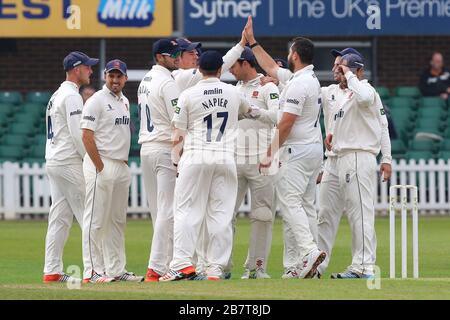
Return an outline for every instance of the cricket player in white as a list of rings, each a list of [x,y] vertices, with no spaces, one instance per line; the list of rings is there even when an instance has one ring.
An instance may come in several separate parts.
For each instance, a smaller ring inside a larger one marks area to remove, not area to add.
[[[319,198],[320,208],[318,226],[313,235],[318,243],[318,246],[326,252],[327,256],[323,263],[319,267],[316,276],[320,278],[329,262],[332,244],[330,242],[334,242],[340,218],[342,214],[343,206],[341,193],[339,187],[337,171],[336,165],[337,157],[332,151],[326,150],[326,154],[327,159],[317,180],[317,183],[322,182],[320,189]],[[297,276],[299,267],[298,254],[295,244],[295,238],[290,229],[284,224],[284,251],[283,262],[285,270],[284,278],[292,278]],[[339,84],[334,84],[327,87],[322,87],[321,91],[322,93],[322,109],[324,116],[325,133],[328,133],[331,125],[331,121],[335,113],[335,109],[339,107],[339,103],[336,99],[344,92],[339,89]],[[335,62],[332,70],[335,80],[340,82],[340,73],[336,71],[340,62],[341,56],[347,52],[352,52],[359,54],[355,49],[346,49],[341,52],[333,50],[332,53],[335,57]],[[327,241],[317,233],[320,227],[322,228],[321,233],[327,239],[334,235],[333,238]],[[332,230],[329,230],[332,223]]]
[[[234,230],[236,219],[236,215],[249,188],[251,192],[251,210],[250,214],[251,230],[248,253],[244,266],[245,271],[241,279],[258,278],[270,278],[266,271],[268,258],[270,251],[272,236],[273,212],[272,207],[274,190],[273,177],[261,175],[259,171],[259,163],[264,156],[272,138],[272,133],[277,122],[277,116],[279,108],[279,92],[277,87],[274,83],[261,84],[261,80],[264,76],[256,72],[256,59],[250,48],[246,47],[237,62],[231,67],[230,71],[239,81],[236,86],[251,105],[268,111],[269,117],[265,118],[261,117],[257,120],[245,119],[239,121],[239,132],[236,153],[238,184],[238,192],[233,223]],[[228,267],[231,271],[231,259]]]
[[[179,174],[175,189],[174,257],[170,264],[170,270],[158,281],[174,281],[193,277],[196,271],[192,261],[197,245],[201,224],[205,222],[209,237],[207,254],[208,264],[206,271],[208,279],[217,280],[223,277],[223,270],[230,258],[232,247],[232,228],[231,223],[237,190],[236,164],[234,158],[234,151],[238,119],[239,114],[245,114],[251,110],[248,103],[233,86],[220,82],[219,77],[223,63],[222,57],[217,51],[207,51],[200,56],[199,67],[204,79],[195,86],[182,93],[173,120],[175,130],[173,159],[178,165]],[[183,153],[178,164],[179,151],[184,142]]]
[[[320,205],[318,231],[318,244],[327,254],[325,261],[318,267],[318,278],[324,273],[329,263],[331,257],[332,249],[342,215],[345,210],[344,195],[341,190],[339,183],[339,175],[337,165],[338,156],[332,151],[327,149],[325,154],[327,158],[323,171],[319,179],[320,187],[319,201]],[[349,92],[344,76],[338,69],[341,61],[341,57],[348,53],[352,53],[362,57],[360,53],[352,48],[347,48],[341,51],[333,50],[332,53],[335,58],[335,62],[332,70],[335,80],[339,83],[322,88],[322,106],[324,115],[325,131],[328,136],[330,129],[334,120],[334,115],[338,112],[343,100]],[[384,180],[389,180],[391,173],[391,149],[388,126],[386,116],[380,112],[378,116],[382,130],[381,143],[381,151],[383,155],[380,170],[384,176]],[[381,99],[378,97],[375,102],[381,103]],[[380,103],[377,108],[381,110],[383,107]],[[356,237],[355,237],[351,247],[355,245]],[[354,252],[355,248],[351,251]]]
[[[193,86],[202,80],[203,76],[198,69],[198,55],[201,48],[201,43],[197,42],[192,42],[185,38],[179,38],[175,40],[180,47],[181,51],[179,62],[179,69],[173,71],[172,74],[178,87],[181,92]],[[207,234],[207,230],[202,226],[201,236],[200,236],[196,253],[196,268],[198,276],[198,280],[202,280],[204,277],[204,273],[207,262],[206,252],[208,244]],[[241,41],[227,52],[223,58],[222,74],[228,71],[240,56],[244,49],[245,43],[245,38],[241,36]]]
[[[374,196],[377,183],[377,164],[376,157],[380,151],[383,134],[383,127],[387,127],[387,122],[381,102],[375,90],[367,81],[362,79],[364,64],[361,56],[353,53],[342,56],[340,64],[338,68],[344,78],[343,84],[347,86],[344,97],[340,100],[339,109],[334,115],[332,126],[326,140],[327,149],[331,149],[337,156],[337,171],[339,178],[339,186],[343,195],[346,211],[352,231],[352,263],[345,272],[333,274],[331,278],[366,278],[374,275],[374,266],[376,259],[376,248]],[[383,161],[390,161],[388,152]],[[391,166],[387,163],[389,172]]]
[[[284,273],[281,278],[297,278],[300,267],[301,259],[300,259],[296,244],[295,237],[286,223],[283,223],[283,243],[284,241],[283,258]],[[268,83],[273,83],[278,86],[279,91],[282,92],[286,85],[286,82],[283,82],[276,78],[269,76],[261,78],[261,83],[264,85]],[[278,191],[276,187],[278,179],[281,177],[278,171],[273,177],[274,189],[274,199],[272,207],[273,213],[275,215],[278,204]],[[317,222],[313,214],[307,214],[310,224],[311,231],[315,241],[317,242],[317,234],[316,230]],[[284,59],[276,58],[274,60],[280,68],[288,69],[288,64]]]
[[[127,68],[125,63],[119,60],[112,60],[106,64],[105,73],[105,86],[88,99],[83,110],[81,125],[83,142],[87,153],[84,159],[83,167],[86,184],[86,199],[83,226],[83,242],[84,282],[99,283],[117,281],[126,281],[141,282],[144,278],[126,270],[125,239],[126,218],[128,202],[130,179],[130,172],[127,163],[131,140],[129,101],[123,94],[122,90],[127,80]]]
[[[174,70],[178,69],[179,63],[180,48],[174,40],[166,39],[159,39],[153,46],[153,55],[156,63],[141,82],[138,91],[138,99],[140,111],[140,124],[139,141],[141,145],[141,163],[146,191],[153,225],[153,235],[147,271],[145,281],[150,282],[158,281],[159,277],[167,272],[169,263],[172,259],[173,243],[173,198],[176,176],[176,168],[171,161],[172,137],[172,127],[171,123],[178,100],[180,92],[172,74]]]
[[[63,272],[63,251],[74,215],[81,227],[84,208],[85,193],[82,166],[82,161],[85,151],[81,138],[80,122],[83,105],[83,101],[79,91],[80,86],[89,84],[93,66],[98,63],[98,59],[93,59],[81,52],[72,52],[63,60],[63,65],[66,72],[66,80],[52,96],[48,104],[46,114],[47,133],[46,152],[46,169],[49,179],[52,204],[50,208],[48,219],[48,228],[46,238],[45,260],[43,282],[53,282],[81,281],[69,276]]]
[[[252,19],[250,15],[244,31],[246,37],[260,65],[269,75],[287,83],[281,95],[280,102],[280,108],[283,115],[277,126],[278,131],[267,152],[267,159],[263,160],[260,166],[263,170],[271,166],[273,157],[278,151],[278,146],[283,146],[284,150],[280,157],[281,162],[280,177],[277,184],[280,207],[283,220],[293,232],[302,264],[298,278],[312,278],[316,272],[317,268],[327,255],[324,251],[319,250],[313,236],[310,225],[310,220],[317,220],[314,204],[315,197],[316,179],[320,170],[323,158],[323,146],[319,119],[320,115],[320,85],[314,73],[312,64],[314,53],[314,46],[310,40],[303,38],[296,38],[290,49],[288,60],[290,70],[280,68],[278,65],[256,41],[253,34]]]

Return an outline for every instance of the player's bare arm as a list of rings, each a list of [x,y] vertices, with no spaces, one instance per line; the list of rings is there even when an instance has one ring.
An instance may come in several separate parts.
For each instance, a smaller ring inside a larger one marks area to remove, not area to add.
[[[102,171],[104,167],[104,165],[97,148],[94,137],[94,131],[87,129],[82,129],[82,140],[86,151],[94,164],[96,168],[98,173]]]
[[[246,46],[247,40],[245,36],[245,30],[243,30],[241,35],[241,39],[239,43],[240,46],[244,48]]]
[[[261,45],[254,45],[258,43],[257,42],[254,36],[253,25],[252,20],[252,16],[249,16],[247,22],[246,26],[244,28],[244,33],[245,37],[257,59],[258,63],[264,71],[272,77],[277,79],[277,73],[279,66],[267,52],[263,49]]]
[[[247,41],[244,35],[243,31],[242,34],[240,42],[235,46],[230,49],[223,57],[223,63],[220,74],[222,75],[229,71],[229,70],[237,60],[240,56],[245,47]]]
[[[183,152],[184,140],[186,133],[185,131],[177,128],[175,128],[173,133],[172,152],[171,154],[172,162],[175,166],[177,166],[181,157]]]
[[[326,137],[326,138],[324,142],[326,147],[328,151],[331,151],[332,147],[332,140],[333,136],[332,134],[328,134]]]
[[[389,181],[392,173],[392,168],[391,164],[386,163],[382,163],[380,167],[380,173],[383,177],[383,182]]]
[[[321,172],[320,172],[316,180],[316,184],[320,184],[322,180],[323,175],[323,171]]]
[[[268,76],[264,76],[266,77],[262,77],[260,81],[261,85],[264,86],[269,83],[273,83],[277,86],[279,85],[280,81],[276,78],[275,78]]]

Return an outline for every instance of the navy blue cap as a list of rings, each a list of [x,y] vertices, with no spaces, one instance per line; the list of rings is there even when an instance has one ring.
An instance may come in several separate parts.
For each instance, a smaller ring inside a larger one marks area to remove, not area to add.
[[[343,56],[341,61],[347,60],[347,67],[352,68],[362,68],[364,67],[364,63],[362,57],[358,55],[353,53],[350,53]]]
[[[79,65],[83,65],[92,66],[98,64],[99,60],[100,59],[92,58],[81,52],[75,51],[70,53],[64,58],[63,62],[63,66],[65,71],[68,71],[74,68]]]
[[[113,70],[117,70],[121,72],[122,74],[127,75],[127,64],[122,61],[118,59],[116,59],[109,61],[106,65],[105,69],[105,73],[107,73]]]
[[[164,38],[157,41],[153,44],[153,56],[156,56],[156,54],[166,54],[173,55],[181,51],[181,49],[177,42],[173,40],[166,38]]]
[[[206,51],[200,56],[199,61],[199,68],[206,71],[212,71],[217,70],[221,68],[224,62],[223,61],[222,55],[218,52],[217,51],[209,50],[210,51]]]
[[[256,61],[256,58],[252,51],[252,49],[246,46],[240,57],[238,60],[245,61]]]
[[[361,57],[361,59],[363,59],[363,55],[356,50],[357,49],[351,48],[345,48],[344,50],[340,51],[339,51],[335,49],[331,50],[331,53],[334,57],[343,56],[347,54],[355,54]]]
[[[274,61],[277,62],[278,65],[278,62],[281,63],[281,67],[285,69],[289,68],[288,67],[288,62],[287,64],[286,60],[279,58],[274,58]]]
[[[176,41],[180,47],[182,51],[190,51],[198,49],[202,46],[200,42],[192,42],[187,39],[183,38],[177,38]]]

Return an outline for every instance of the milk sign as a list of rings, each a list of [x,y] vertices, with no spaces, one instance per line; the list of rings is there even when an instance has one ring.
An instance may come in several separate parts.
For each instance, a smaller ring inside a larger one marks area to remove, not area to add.
[[[99,4],[97,15],[99,22],[104,24],[109,27],[146,27],[150,26],[154,18],[155,0],[101,0]]]

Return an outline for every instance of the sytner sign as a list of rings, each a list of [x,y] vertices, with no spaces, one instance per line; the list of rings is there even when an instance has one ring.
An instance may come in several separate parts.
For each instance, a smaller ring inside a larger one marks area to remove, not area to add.
[[[277,35],[382,35],[437,35],[450,34],[450,0],[185,0],[184,21],[185,34],[189,36],[236,36],[240,34],[245,23],[245,19],[249,15],[253,16],[256,31],[258,35],[272,36]]]

